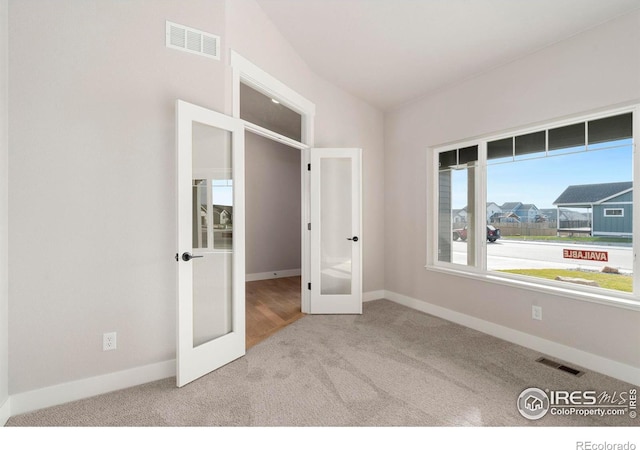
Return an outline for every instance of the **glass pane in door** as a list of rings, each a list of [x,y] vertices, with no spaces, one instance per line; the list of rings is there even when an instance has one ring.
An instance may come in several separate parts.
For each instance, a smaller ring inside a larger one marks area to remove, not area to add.
[[[195,122],[192,129],[193,211],[193,246],[192,253],[195,258],[191,260],[193,275],[193,346],[195,347],[232,332],[232,293],[233,233],[233,195],[231,141],[231,132]]]
[[[320,177],[321,182],[320,193],[321,224],[320,237],[320,257],[321,283],[320,290],[322,295],[351,295],[352,277],[352,265],[353,243],[350,239],[353,233],[352,220],[352,198],[351,194],[352,186],[352,160],[348,158],[321,158]]]

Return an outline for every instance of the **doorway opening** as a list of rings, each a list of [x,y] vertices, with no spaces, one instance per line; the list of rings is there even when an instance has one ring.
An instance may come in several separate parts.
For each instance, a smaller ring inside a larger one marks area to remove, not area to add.
[[[250,132],[245,131],[245,168],[246,246],[246,349],[251,347],[304,316],[301,307],[301,275],[302,261],[301,238],[301,173],[300,168],[302,155],[300,150]]]
[[[315,108],[314,104],[231,49],[230,56],[230,64],[232,68],[232,91],[231,108],[233,117],[243,120],[246,131],[299,150],[300,155],[301,209],[301,287],[300,291],[302,312],[310,313],[310,290],[305,288],[310,283],[310,234],[307,226],[310,222],[310,178],[307,169],[310,159],[310,149],[313,145]],[[256,114],[247,115],[247,106],[254,106]],[[249,105],[245,104],[242,112],[242,92],[244,92],[244,101],[249,100]],[[274,108],[273,104],[284,108]]]

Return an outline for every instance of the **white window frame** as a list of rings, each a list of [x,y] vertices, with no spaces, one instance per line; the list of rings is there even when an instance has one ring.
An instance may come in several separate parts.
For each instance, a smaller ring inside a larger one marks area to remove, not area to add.
[[[430,271],[443,273],[550,294],[638,311],[640,311],[640,260],[635,257],[636,249],[640,247],[640,195],[633,195],[633,244],[634,248],[633,269],[633,279],[634,293],[628,293],[578,285],[565,286],[556,281],[495,271],[488,271],[486,265],[486,239],[476,239],[475,253],[479,262],[474,266],[438,261],[439,176],[439,153],[452,150],[477,145],[478,149],[477,172],[475,176],[475,193],[476,213],[474,221],[476,230],[483,230],[486,223],[486,209],[483,205],[487,202],[487,142],[532,133],[585,121],[589,121],[626,113],[633,112],[633,131],[632,148],[634,165],[633,170],[633,180],[640,183],[640,149],[638,143],[640,135],[640,104],[627,106],[567,117],[560,120],[553,120],[537,126],[521,128],[431,147],[426,150],[427,172],[427,259],[425,268]]]
[[[604,208],[604,217],[611,218],[620,218],[624,217],[624,208]],[[619,214],[607,214],[612,211],[618,211],[621,213]]]

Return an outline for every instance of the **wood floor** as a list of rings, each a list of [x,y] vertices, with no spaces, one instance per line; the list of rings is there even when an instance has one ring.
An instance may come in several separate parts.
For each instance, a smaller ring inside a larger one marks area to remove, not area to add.
[[[246,348],[248,349],[305,315],[301,311],[301,277],[290,277],[247,282],[246,287]]]

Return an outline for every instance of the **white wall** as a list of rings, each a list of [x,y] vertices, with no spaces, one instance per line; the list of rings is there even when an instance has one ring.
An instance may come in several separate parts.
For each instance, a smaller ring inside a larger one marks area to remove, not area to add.
[[[1,412],[8,398],[8,290],[8,227],[8,138],[7,134],[8,128],[8,71],[7,67],[8,47],[8,29],[7,25],[8,11],[8,0],[0,0],[0,425],[3,425],[3,416]]]
[[[315,134],[315,147],[359,147],[363,149],[363,284],[365,292],[380,290],[384,287],[384,211],[383,124],[383,114],[366,103],[339,89],[315,75],[277,30],[254,0],[232,0],[227,3],[227,46],[281,81],[316,105]]]
[[[222,112],[225,102],[226,63],[165,48],[165,20],[169,20],[224,36],[224,2],[220,0],[153,0],[112,1],[90,0],[64,0],[54,2],[11,0],[9,9],[10,141],[10,252],[15,256],[10,265],[10,368],[9,387],[12,394],[173,359],[175,355],[176,251],[174,108],[177,97]],[[102,333],[112,331],[118,332],[118,351],[102,352]]]
[[[245,135],[245,186],[246,274],[252,274],[301,269],[301,151],[248,132]]]
[[[426,148],[434,145],[549,120],[627,102],[640,102],[640,12],[635,12],[492,71],[388,113],[385,118],[385,205],[394,205],[385,225],[385,289],[610,359],[635,367],[640,367],[640,313],[627,310],[426,271],[427,212],[426,207]],[[531,307],[534,303],[544,307],[543,322],[531,320]]]
[[[10,171],[9,218],[11,263],[10,278],[9,392],[22,400],[37,396],[37,389],[167,361],[175,358],[175,196],[174,103],[177,98],[230,114],[231,74],[224,51],[222,62],[164,48],[165,19],[222,36],[224,49],[233,48],[317,104],[316,144],[327,146],[351,146],[364,148],[365,237],[365,290],[383,289],[383,114],[322,80],[309,71],[252,0],[185,0],[134,0],[123,2],[92,0],[63,0],[52,2],[9,0],[9,76],[12,81],[9,94],[11,166]],[[118,350],[102,352],[102,333],[110,331],[118,332]]]

